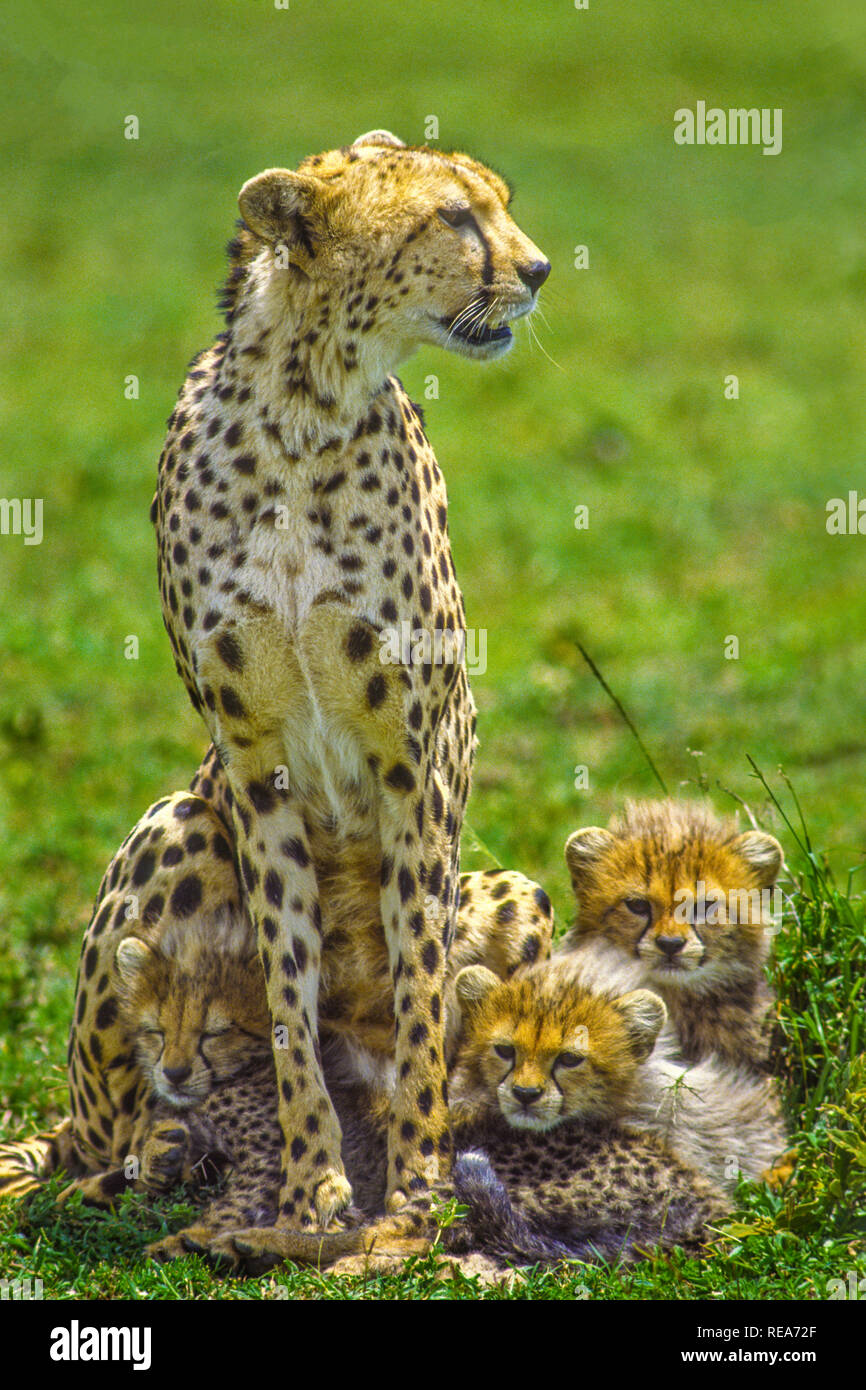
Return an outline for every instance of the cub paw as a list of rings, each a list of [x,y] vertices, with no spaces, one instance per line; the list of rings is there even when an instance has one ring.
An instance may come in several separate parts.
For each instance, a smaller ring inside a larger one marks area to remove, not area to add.
[[[175,1120],[161,1122],[154,1127],[143,1148],[140,1172],[140,1181],[143,1187],[154,1194],[166,1192],[191,1175],[188,1161],[190,1135],[186,1127]]]

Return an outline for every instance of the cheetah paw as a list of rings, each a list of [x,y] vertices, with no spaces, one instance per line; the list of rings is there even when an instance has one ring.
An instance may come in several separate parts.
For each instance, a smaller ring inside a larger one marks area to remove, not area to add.
[[[168,1191],[189,1175],[189,1169],[185,1167],[188,1153],[189,1133],[185,1127],[174,1122],[166,1122],[157,1126],[147,1140],[142,1153],[140,1179],[143,1186],[154,1194]]]
[[[333,1171],[316,1186],[314,1197],[315,1215],[319,1228],[325,1231],[331,1228],[337,1217],[352,1203],[352,1188],[345,1176]]]
[[[223,1252],[212,1248],[218,1238],[212,1228],[204,1225],[194,1225],[167,1236],[163,1237],[147,1246],[145,1253],[148,1257],[161,1262],[182,1258],[190,1254],[200,1254],[216,1259],[223,1257]],[[232,1251],[226,1251],[225,1258],[232,1264],[237,1264],[237,1254]]]

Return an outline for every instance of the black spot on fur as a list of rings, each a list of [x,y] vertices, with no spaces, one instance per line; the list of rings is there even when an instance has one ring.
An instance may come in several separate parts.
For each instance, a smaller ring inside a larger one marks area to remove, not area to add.
[[[200,879],[195,875],[188,875],[177,884],[171,896],[171,909],[177,916],[185,918],[191,915],[200,905],[202,898],[202,887]]]
[[[235,672],[239,672],[243,669],[244,663],[243,651],[236,637],[231,632],[224,632],[218,638],[216,644],[217,651],[221,659],[228,668]]]

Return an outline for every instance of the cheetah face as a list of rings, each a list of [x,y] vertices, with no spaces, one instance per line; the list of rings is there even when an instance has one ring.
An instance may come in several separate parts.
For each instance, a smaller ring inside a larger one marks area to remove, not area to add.
[[[783,851],[773,837],[754,831],[714,843],[706,838],[677,840],[667,845],[617,837],[594,826],[574,833],[565,851],[580,907],[578,931],[584,935],[596,934],[645,967],[648,983],[693,989],[710,988],[733,971],[756,966],[766,955],[771,923],[767,895],[778,876]]]
[[[200,1102],[219,1084],[235,1076],[248,1065],[250,1059],[248,1046],[242,1030],[219,1006],[203,1005],[188,993],[181,993],[157,1006],[143,1011],[135,1036],[135,1049],[143,1073],[156,1095],[178,1109],[187,1108]]]
[[[180,1110],[199,1103],[217,1085],[239,1075],[271,1054],[270,1023],[261,968],[257,955],[237,955],[221,950],[219,937],[209,941],[203,932],[203,945],[179,955],[130,936],[119,944],[116,959],[122,1019],[131,1038],[143,1076],[159,1098]]]
[[[464,1013],[465,1042],[462,1055],[475,1073],[475,1083],[510,1127],[544,1132],[567,1120],[597,1120],[616,1116],[638,1066],[649,1054],[667,1015],[663,1002],[648,990],[637,990],[613,999],[594,995],[563,978],[555,962],[538,967],[520,980],[503,982],[483,967],[467,967],[456,977],[456,992]]]
[[[592,1090],[591,1067],[587,1068],[589,1045],[585,1030],[576,1029],[574,1035],[561,1037],[562,1046],[544,1047],[528,1046],[518,1030],[501,1028],[490,1043],[485,1071],[488,1081],[497,1098],[500,1113],[512,1127],[543,1132],[552,1128],[570,1113],[575,1113],[578,1093],[583,1093],[585,1103],[587,1091]]]
[[[239,203],[245,222],[255,235],[274,246],[290,242],[291,264],[306,277],[312,290],[346,306],[345,329],[360,363],[366,357],[378,373],[426,342],[481,361],[502,356],[513,345],[512,322],[530,313],[551,265],[508,214],[509,189],[495,173],[464,154],[407,147],[387,132],[372,132],[351,146],[304,160],[298,171],[270,170],[250,181],[241,192]]]

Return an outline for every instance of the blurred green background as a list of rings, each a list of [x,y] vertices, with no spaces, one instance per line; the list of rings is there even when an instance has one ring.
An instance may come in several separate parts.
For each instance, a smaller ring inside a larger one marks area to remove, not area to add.
[[[863,157],[866,140],[866,17],[854,3],[655,3],[645,0],[538,3],[291,0],[287,11],[260,0],[154,0],[146,7],[106,0],[91,12],[49,0],[3,20],[2,126],[6,143],[2,277],[2,495],[45,499],[42,546],[0,536],[0,857],[0,1109],[39,1113],[51,1095],[33,1096],[34,1078],[60,1061],[80,933],[106,861],[148,803],[189,780],[206,740],[171,663],[160,615],[149,507],[164,427],[189,358],[219,331],[214,299],[241,182],[260,169],[343,143],[378,125],[421,143],[428,116],[439,119],[439,146],[466,148],[514,180],[514,215],[554,263],[539,315],[504,363],[482,366],[429,350],[404,365],[403,380],[426,409],[429,433],[449,483],[452,541],[471,626],[488,630],[488,670],[474,679],[482,737],[469,816],[465,866],[516,865],[550,886],[561,919],[570,912],[561,845],[575,825],[605,820],[625,795],[654,792],[648,765],[575,648],[583,640],[626,705],[672,790],[701,777],[725,806],[718,782],[761,807],[746,752],[770,774],[782,763],[800,792],[815,840],[843,870],[860,861],[865,838],[866,537],[827,535],[826,500],[866,486]],[[756,148],[680,148],[673,143],[673,111],[697,103],[783,108],[783,153],[772,159]],[[740,400],[725,400],[724,377],[739,376]],[[589,530],[574,529],[575,505],[589,506]],[[124,139],[124,117],[139,117],[140,139]],[[575,245],[589,246],[589,269],[574,269]],[[124,659],[126,636],[139,637],[139,660]],[[439,400],[424,400],[428,374],[439,377]],[[138,401],[123,398],[130,373],[141,381]],[[587,766],[589,790],[575,790],[574,767]],[[725,660],[727,637],[739,638],[739,660]]]

